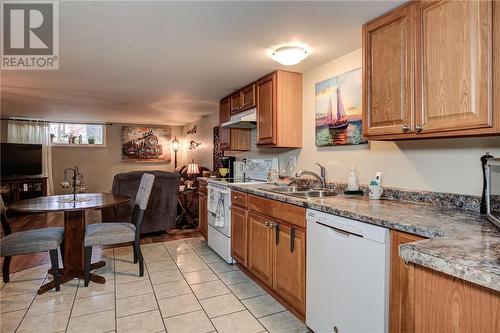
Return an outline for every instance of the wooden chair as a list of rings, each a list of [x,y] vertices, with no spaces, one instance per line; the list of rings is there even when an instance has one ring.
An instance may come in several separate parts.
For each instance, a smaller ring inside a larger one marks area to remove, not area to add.
[[[136,196],[134,209],[132,214],[131,221],[122,223],[117,222],[113,223],[103,223],[91,224],[86,227],[84,240],[85,252],[85,287],[88,286],[90,279],[90,273],[92,250],[93,246],[99,246],[116,244],[128,242],[133,242],[134,256],[134,263],[139,263],[139,274],[142,278],[144,274],[144,263],[142,253],[140,246],[140,230],[144,212],[147,206],[149,198],[155,177],[147,173],[142,176],[138,191]]]
[[[0,195],[0,202],[1,222],[5,237],[0,240],[0,255],[4,258],[2,270],[3,274],[3,280],[6,284],[10,280],[9,276],[10,266],[12,256],[16,255],[45,252],[49,252],[56,292],[60,290],[59,266],[58,261],[58,247],[63,248],[64,232],[64,227],[50,227],[46,228],[23,231],[12,233],[11,228],[6,213],[6,208]]]

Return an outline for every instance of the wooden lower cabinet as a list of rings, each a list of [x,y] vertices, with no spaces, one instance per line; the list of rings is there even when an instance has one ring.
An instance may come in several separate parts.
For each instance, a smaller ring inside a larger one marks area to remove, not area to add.
[[[267,217],[250,211],[248,214],[248,270],[258,278],[262,282],[272,288],[272,264],[273,260],[272,256],[273,236],[273,230],[268,226],[269,220]]]
[[[245,208],[241,208],[233,205],[231,208],[231,256],[242,265],[247,268],[247,237],[248,233],[247,220],[247,212]]]
[[[273,266],[273,289],[283,298],[299,312],[305,314],[305,290],[306,266],[305,262],[306,240],[306,236],[305,231],[299,228],[280,223],[278,228],[274,227]],[[275,236],[278,232],[278,237]]]
[[[425,238],[396,231],[391,231],[391,255],[389,332],[398,333],[454,332],[458,333],[467,332],[495,333],[500,332],[500,293],[495,291],[437,271],[411,263],[406,264],[399,256],[399,245],[420,240]]]
[[[206,240],[207,239],[208,229],[208,219],[207,200],[207,196],[206,192],[200,191],[199,192],[199,222],[199,226],[200,232],[203,236]]]
[[[389,329],[391,333],[408,333],[414,331],[414,264],[406,264],[399,256],[399,245],[425,239],[421,237],[393,230],[391,233],[391,257],[390,280],[390,301]]]
[[[248,234],[247,261],[247,269],[259,280],[271,289],[279,297],[298,313],[305,316],[306,256],[306,229],[285,222],[275,217],[271,217],[250,209],[247,213]],[[244,233],[238,226],[232,234],[233,239],[235,236],[235,232],[239,232],[238,238],[242,240]],[[239,216],[234,218],[239,222],[244,217],[239,206],[235,211]],[[239,244],[236,252],[241,256],[244,251]]]
[[[500,332],[500,293],[430,269],[415,265],[415,332],[469,332],[496,333]]]

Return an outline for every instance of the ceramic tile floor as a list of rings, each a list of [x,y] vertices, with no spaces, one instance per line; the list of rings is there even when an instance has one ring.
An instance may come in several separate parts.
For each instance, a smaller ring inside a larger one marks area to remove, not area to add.
[[[0,329],[1,333],[14,332],[92,332],[138,332],[201,333],[209,332],[232,333],[254,333],[263,332],[280,333],[309,332],[308,328],[235,266],[229,265],[213,252],[201,237],[142,245],[146,266],[144,278],[138,277],[138,266],[132,262],[132,246],[102,250],[107,265],[96,272],[108,279],[105,285],[91,283],[88,288],[83,288],[83,281],[75,280],[62,286],[60,292],[51,291],[41,296],[36,295],[36,290],[47,278],[47,265],[33,268],[12,274],[10,283],[0,285]]]

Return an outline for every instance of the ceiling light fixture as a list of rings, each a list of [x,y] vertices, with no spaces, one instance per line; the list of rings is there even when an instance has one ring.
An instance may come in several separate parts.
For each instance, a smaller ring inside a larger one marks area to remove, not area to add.
[[[310,53],[309,49],[307,47],[296,45],[285,45],[287,46],[282,46],[275,49],[272,53],[272,59],[277,62],[283,65],[288,66],[296,65],[308,57]]]

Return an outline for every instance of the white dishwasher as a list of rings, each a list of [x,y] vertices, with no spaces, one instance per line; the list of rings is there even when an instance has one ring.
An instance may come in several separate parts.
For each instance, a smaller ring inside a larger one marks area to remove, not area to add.
[[[306,324],[316,333],[383,333],[388,331],[388,297],[390,241],[388,229],[309,209],[307,213],[307,265],[306,288]]]

